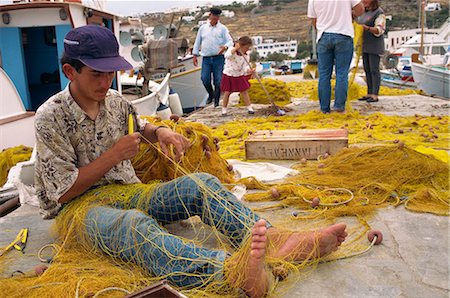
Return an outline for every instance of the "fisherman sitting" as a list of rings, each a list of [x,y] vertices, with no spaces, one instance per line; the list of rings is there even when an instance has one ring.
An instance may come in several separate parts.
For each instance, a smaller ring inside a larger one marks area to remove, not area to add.
[[[161,276],[180,287],[193,287],[216,281],[226,281],[234,287],[242,288],[250,297],[261,297],[268,291],[269,274],[265,268],[265,256],[291,261],[297,261],[325,255],[338,248],[347,235],[344,224],[337,224],[315,232],[286,232],[273,227],[245,206],[212,175],[204,173],[196,173],[172,180],[166,183],[156,184],[148,197],[145,192],[135,192],[125,204],[100,203],[110,200],[107,196],[99,197],[95,204],[87,205],[81,225],[90,245],[111,256],[135,263],[157,277]],[[135,115],[137,110],[115,90],[110,89],[116,71],[132,67],[119,53],[119,46],[113,33],[104,27],[92,25],[72,29],[64,38],[64,53],[61,61],[63,72],[70,82],[66,88],[50,98],[37,110],[35,123],[37,159],[36,164],[36,187],[43,217],[48,218],[66,216],[72,206],[86,200],[86,193],[101,196],[103,190],[115,184],[117,190],[144,186],[137,177],[130,161],[138,152],[141,139],[158,142],[164,154],[169,154],[168,147],[173,146],[176,159],[180,159],[191,145],[187,139],[166,127],[153,125],[143,120],[138,120],[138,132],[128,134],[127,120],[130,114]],[[238,248],[247,243],[248,250],[242,250],[230,256],[225,250],[206,249],[167,232],[160,224],[178,221],[194,215],[200,216],[203,222],[215,228],[223,234]],[[240,254],[248,255],[239,265],[243,272],[237,272],[230,267]],[[266,250],[269,239],[278,244],[274,250]],[[241,274],[242,278],[237,278],[236,273]]]

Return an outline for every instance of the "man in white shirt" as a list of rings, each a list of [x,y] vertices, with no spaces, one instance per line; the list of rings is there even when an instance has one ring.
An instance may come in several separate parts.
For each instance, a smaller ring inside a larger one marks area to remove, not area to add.
[[[320,108],[323,113],[330,113],[331,87],[330,83],[333,67],[334,65],[336,69],[336,79],[334,111],[343,113],[345,110],[345,103],[347,98],[348,82],[348,73],[353,54],[353,42],[354,32],[352,22],[352,18],[364,14],[364,7],[360,0],[309,0],[308,5],[308,17],[312,19],[312,25],[318,30],[317,38],[318,44],[317,48],[318,56],[319,84],[319,92]]]
[[[214,100],[215,107],[219,107],[220,93],[220,86],[225,59],[224,56],[225,51],[233,46],[233,41],[226,26],[225,26],[219,22],[221,11],[221,9],[212,7],[210,11],[210,15],[207,23],[201,26],[197,34],[193,49],[194,60],[193,61],[195,66],[197,66],[197,56],[203,55],[201,79],[205,88],[209,95],[207,103],[209,104]],[[212,87],[211,80],[211,73],[214,81],[214,88]]]

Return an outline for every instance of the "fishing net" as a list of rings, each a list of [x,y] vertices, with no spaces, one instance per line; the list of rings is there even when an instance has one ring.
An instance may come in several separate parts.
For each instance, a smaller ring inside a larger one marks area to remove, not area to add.
[[[261,82],[264,86],[272,99],[277,105],[282,106],[289,104],[291,99],[291,95],[288,88],[286,83],[279,80],[267,78],[262,78]],[[251,86],[249,92],[249,96],[252,103],[257,104],[270,104],[270,100],[260,83],[255,79],[249,80]]]
[[[7,180],[8,173],[10,169],[18,163],[26,161],[30,159],[32,152],[33,148],[27,147],[22,145],[20,146],[14,147],[3,150],[0,154],[0,187],[4,185]]]
[[[142,144],[140,153],[133,159],[133,165],[137,175],[144,184],[154,180],[168,181],[186,174],[187,173],[206,172],[218,177],[222,182],[229,183],[233,181],[233,177],[232,166],[227,163],[227,161],[220,157],[219,152],[220,147],[218,138],[213,136],[211,129],[201,123],[180,121],[176,122],[167,120],[166,121],[156,122],[160,125],[164,125],[169,127],[174,131],[188,138],[191,144],[190,149],[185,153],[185,157],[176,164],[171,160],[158,152],[159,148],[148,144]],[[143,117],[148,119],[154,123],[155,119],[151,117]]]
[[[306,98],[317,101],[319,100],[318,95],[318,81],[301,81],[299,82],[291,82],[287,83],[291,96],[295,98]],[[379,93],[380,96],[399,96],[404,95],[419,94],[419,90],[409,89],[400,89],[381,86]],[[355,100],[367,94],[367,87],[354,82],[349,81],[348,92],[347,100]],[[332,97],[334,96],[334,92],[336,80],[332,79],[331,81],[332,91]]]
[[[318,198],[320,202],[320,207],[307,212],[309,217],[313,218],[318,215],[334,217],[348,215],[361,216],[370,214],[374,209],[390,204],[396,206],[404,204],[406,208],[413,211],[424,212],[440,215],[448,215],[450,206],[449,179],[449,165],[432,157],[408,148],[402,144],[386,146],[372,146],[364,148],[353,147],[341,150],[337,155],[321,160],[320,163],[299,164],[295,167],[303,173],[289,179],[288,183],[274,187],[263,193],[250,194],[245,198],[249,201],[272,200],[280,200],[279,206],[291,205],[297,208],[304,209],[317,204],[313,203],[314,198]]]
[[[423,116],[419,115],[409,116],[390,116],[379,113],[364,115],[357,111],[350,111],[343,114],[335,113],[326,115],[318,111],[311,111],[306,113],[292,116],[275,117],[275,116],[261,118],[241,119],[228,122],[213,129],[213,135],[219,139],[221,147],[220,154],[224,159],[245,159],[245,139],[258,130],[310,129],[334,128],[342,128],[348,131],[348,140],[350,145],[357,144],[369,145],[390,144],[402,142],[410,148],[422,147],[449,150],[449,116]]]
[[[87,297],[97,296],[121,297],[165,278],[174,281],[191,280],[190,286],[177,286],[178,290],[191,297],[235,297],[243,294],[239,287],[245,287],[248,273],[246,269],[250,259],[250,240],[249,236],[253,223],[245,220],[230,220],[240,224],[239,234],[224,236],[223,226],[231,221],[225,217],[214,216],[212,206],[200,204],[185,207],[185,218],[195,216],[184,224],[191,237],[175,236],[186,245],[204,246],[227,253],[226,261],[210,261],[210,266],[223,268],[209,273],[169,271],[156,274],[143,265],[148,257],[147,251],[159,250],[170,256],[161,268],[168,269],[174,263],[192,260],[181,253],[171,254],[165,245],[149,240],[153,236],[171,237],[167,230],[151,224],[142,229],[138,225],[150,203],[150,199],[158,190],[159,183],[197,171],[209,172],[228,184],[243,183],[250,189],[263,190],[247,194],[246,200],[263,204],[254,210],[263,214],[276,226],[275,233],[269,234],[265,262],[267,267],[269,295],[275,297],[285,294],[289,287],[279,287],[280,283],[292,286],[315,268],[319,261],[328,261],[360,254],[370,248],[365,236],[370,227],[368,223],[376,208],[404,203],[409,210],[444,214],[448,204],[448,165],[433,158],[408,148],[404,144],[425,144],[428,139],[420,135],[421,131],[429,133],[431,127],[438,137],[433,139],[444,148],[448,148],[448,117],[391,117],[380,115],[363,116],[358,114],[328,116],[312,112],[294,117],[284,117],[282,121],[275,117],[237,121],[212,129],[198,123],[177,122],[152,120],[157,124],[163,124],[189,138],[193,145],[179,163],[168,157],[162,157],[158,146],[142,144],[140,152],[133,161],[137,174],[147,184],[123,185],[112,185],[94,189],[67,205],[56,219],[57,252],[47,270],[40,277],[32,277],[30,271],[19,277],[4,279],[0,282],[0,291],[9,297],[45,297],[64,296]],[[279,185],[268,185],[251,178],[236,181],[232,175],[231,168],[223,158],[228,155],[241,156],[243,139],[256,129],[313,128],[340,125],[349,129],[351,142],[392,142],[391,138],[401,138],[403,142],[397,145],[347,149],[320,162],[309,162],[299,165],[302,175],[290,179]],[[315,258],[320,250],[320,232],[306,232],[335,223],[344,215],[348,224],[349,237],[338,251],[319,259]],[[117,233],[105,241],[96,241],[101,230],[95,219],[114,210],[130,210],[110,226]],[[223,191],[214,188],[196,176],[192,177],[201,192],[201,197],[208,197],[221,206],[225,213],[233,208],[224,197]],[[281,256],[277,254],[290,237],[301,239],[289,250],[293,253]],[[274,208],[293,211],[280,219],[271,220],[270,214],[264,212]],[[312,207],[314,198],[319,198],[319,205]],[[174,193],[182,192],[182,188],[173,187]],[[124,230],[118,228],[123,222],[128,228]],[[7,262],[7,258],[1,258],[2,265]],[[175,196],[179,204],[185,204]],[[212,227],[204,223],[213,223]]]

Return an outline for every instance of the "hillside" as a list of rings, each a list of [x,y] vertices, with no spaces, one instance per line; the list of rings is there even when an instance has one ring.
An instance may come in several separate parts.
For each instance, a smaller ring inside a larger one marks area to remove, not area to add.
[[[248,6],[238,3],[232,5],[222,6],[223,9],[232,10],[236,13],[233,18],[221,17],[221,22],[227,26],[233,36],[238,36],[247,35],[254,36],[258,35],[267,38],[272,38],[281,40],[290,38],[305,42],[310,40],[309,33],[310,22],[307,17],[307,6],[308,0],[297,0],[277,1],[266,0],[259,3],[276,3],[272,5],[260,7]],[[392,15],[392,22],[388,22],[388,29],[413,28],[418,26],[419,11],[418,4],[421,0],[393,0],[391,1],[382,1],[381,4],[387,15]],[[427,12],[427,22],[429,27],[438,27],[445,21],[448,16],[448,0],[434,0],[432,1],[441,3],[443,10],[436,12]],[[178,36],[188,38],[192,44],[195,38],[196,34],[195,28],[198,21],[203,19],[198,17],[195,22],[181,24]],[[147,16],[143,17],[143,21],[150,26],[154,26],[158,24],[169,24],[173,14],[166,14],[158,17]],[[175,13],[173,24],[177,25],[182,13]]]

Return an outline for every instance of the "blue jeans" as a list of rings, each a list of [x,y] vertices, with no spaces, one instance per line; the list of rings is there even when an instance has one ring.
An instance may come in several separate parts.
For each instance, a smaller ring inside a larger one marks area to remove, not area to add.
[[[221,94],[220,89],[220,84],[221,82],[225,59],[223,55],[215,55],[217,56],[205,57],[202,58],[202,64],[201,79],[205,88],[209,95],[208,100],[209,104],[213,99],[215,105],[219,105],[220,95]],[[214,90],[211,83],[211,74],[213,75],[214,85]]]
[[[198,246],[187,240],[169,233],[158,223],[169,223],[189,218],[198,214],[204,223],[214,227],[228,238],[236,249],[240,246],[259,217],[239,201],[220,182],[216,177],[206,173],[197,173],[178,178],[166,183],[162,183],[156,186],[150,199],[144,200],[146,205],[142,205],[138,194],[132,199],[127,208],[134,208],[139,207],[143,209],[123,209],[119,206],[110,206],[94,207],[88,211],[85,220],[86,229],[90,239],[97,248],[111,256],[135,263],[145,269],[153,275],[163,277],[181,287],[189,287],[198,286],[213,280],[221,280],[223,276],[223,266],[227,253],[221,250],[212,250]]]
[[[317,52],[318,50],[318,60],[319,82],[318,89],[319,92],[320,108],[322,112],[326,113],[330,112],[331,88],[331,77],[334,64],[336,75],[335,96],[334,109],[337,111],[344,111],[347,97],[348,85],[348,73],[353,54],[353,39],[349,36],[333,33],[323,33],[318,43]]]

